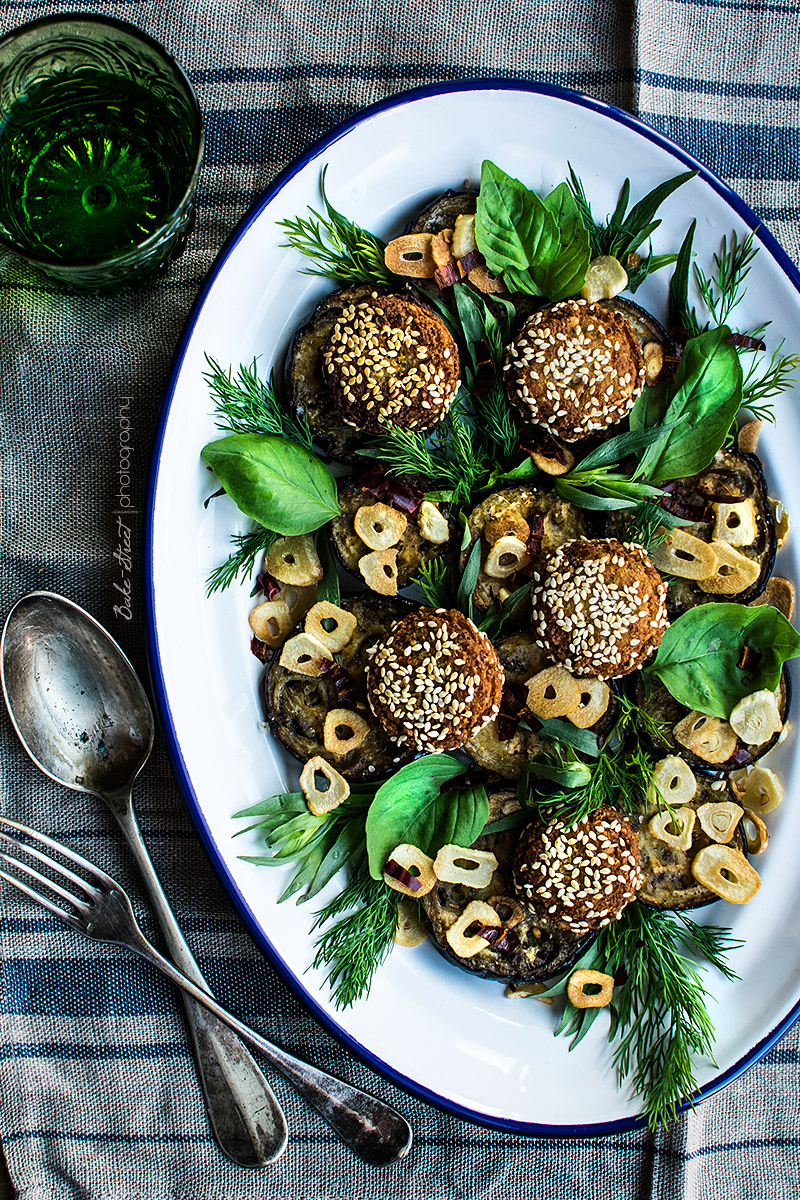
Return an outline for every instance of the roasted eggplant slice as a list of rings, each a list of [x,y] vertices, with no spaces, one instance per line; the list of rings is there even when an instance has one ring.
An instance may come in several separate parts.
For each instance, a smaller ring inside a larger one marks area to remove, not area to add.
[[[433,944],[448,961],[475,975],[504,982],[543,982],[569,967],[593,935],[582,935],[549,926],[516,898],[512,884],[512,861],[520,827],[495,834],[482,835],[474,844],[476,849],[492,851],[499,862],[488,886],[479,890],[462,884],[438,883],[424,898],[425,917]],[[469,958],[462,958],[455,954],[447,940],[447,933],[472,900],[496,901],[500,917],[504,912],[503,899],[512,901],[519,919],[513,925],[515,948],[502,951],[487,941],[486,948]],[[513,791],[502,790],[490,796],[490,822],[520,811],[520,805]]]
[[[419,574],[420,566],[452,550],[457,526],[449,515],[448,506],[438,503],[434,506],[423,502],[412,512],[405,510],[402,514],[405,525],[398,541],[391,543],[396,552],[396,581],[399,588],[407,587]],[[331,542],[341,564],[361,582],[366,582],[359,571],[359,561],[373,551],[384,547],[365,543],[356,531],[355,521],[359,510],[373,508],[379,503],[373,491],[363,490],[356,481],[346,480],[340,484],[338,497],[341,514],[331,522]],[[423,531],[438,538],[444,536],[444,541],[432,541],[425,537]],[[439,522],[431,510],[433,506],[442,518]],[[386,506],[393,508],[390,496]]]
[[[588,534],[589,530],[584,513],[553,492],[531,487],[515,487],[493,493],[480,503],[468,517],[471,538],[461,557],[462,570],[477,539],[481,539],[481,567],[472,601],[478,610],[485,611],[501,593],[511,593],[525,583],[537,568],[537,564],[565,543]],[[527,601],[520,613],[528,610]],[[515,553],[519,566],[514,562]]]
[[[687,849],[676,848],[654,834],[651,821],[659,812],[653,807],[643,817],[638,832],[642,885],[637,895],[639,901],[652,907],[681,910],[702,907],[720,898],[696,880],[691,871],[691,863],[696,853],[713,842],[696,818],[691,831],[691,843]],[[736,804],[736,797],[730,786],[698,777],[696,795],[685,806],[696,813],[704,804],[726,802]],[[732,848],[744,854],[745,843],[740,822],[729,843]]]
[[[543,651],[538,647],[529,633],[519,632],[502,637],[494,644],[506,675],[500,715],[485,726],[471,740],[465,748],[478,765],[507,779],[518,779],[524,764],[553,749],[553,742],[539,732],[542,724],[525,709],[526,692],[524,685],[533,675],[549,665]],[[602,741],[614,725],[618,712],[618,702],[612,691],[609,707],[592,729]]]
[[[689,715],[689,710],[678,702],[657,678],[639,675],[637,687],[637,701],[651,719],[638,725],[640,736],[659,755],[674,754],[687,761],[695,773],[716,778],[725,776],[731,771],[752,765],[773,748],[782,735],[781,730],[760,746],[748,745],[737,738],[734,749],[728,758],[720,763],[712,763],[703,759],[677,740],[674,733],[675,726]],[[779,711],[784,727],[788,718],[791,696],[791,684],[788,672],[784,667],[777,695]]]
[[[363,465],[363,459],[355,452],[367,443],[367,436],[341,420],[323,371],[323,350],[330,338],[339,315],[349,304],[367,299],[375,290],[375,285],[359,284],[332,293],[319,304],[305,324],[297,331],[287,358],[286,381],[289,401],[295,412],[306,419],[320,449],[326,456],[343,463]]]
[[[384,777],[414,757],[415,752],[392,741],[367,705],[365,683],[366,654],[369,648],[388,632],[394,622],[415,607],[404,599],[389,599],[366,593],[342,598],[340,606],[356,616],[357,626],[352,638],[342,651],[342,663],[325,674],[312,677],[281,667],[276,656],[268,671],[265,682],[266,711],[272,732],[289,751],[303,763],[318,754],[330,761],[350,782]],[[325,717],[334,709],[349,709],[359,714],[368,724],[369,730],[361,744],[340,757],[332,756],[324,746]]]
[[[761,464],[755,455],[728,448],[719,452],[710,466],[698,475],[669,485],[665,506],[679,518],[692,522],[671,534],[665,543],[652,549],[651,556],[655,566],[669,579],[668,608],[672,618],[699,604],[728,601],[746,604],[762,593],[774,567],[777,543],[774,521]],[[621,525],[619,514],[608,520],[608,532]],[[710,546],[710,551],[705,551],[698,541]]]
[[[453,229],[458,216],[476,213],[477,192],[467,190],[461,191],[449,190],[435,198],[417,216],[408,230],[409,233],[436,233],[446,229]]]

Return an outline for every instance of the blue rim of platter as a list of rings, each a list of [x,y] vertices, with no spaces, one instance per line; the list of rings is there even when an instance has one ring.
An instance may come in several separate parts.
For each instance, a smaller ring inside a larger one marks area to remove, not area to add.
[[[204,845],[233,902],[259,946],[313,1016],[338,1041],[382,1077],[448,1113],[495,1130],[547,1137],[591,1137],[643,1128],[647,1122],[643,1116],[579,1125],[550,1125],[500,1118],[478,1112],[444,1097],[399,1072],[355,1040],[323,1008],[283,962],[264,933],[221,856],[199,804],[180,747],[161,667],[155,612],[153,571],[154,517],[162,447],[176,384],[194,328],[210,291],[233,249],[277,194],[309,162],[356,127],[382,113],[423,99],[450,93],[484,91],[520,91],[551,97],[597,112],[634,131],[669,152],[678,161],[693,170],[719,194],[753,231],[800,293],[800,271],[749,206],[716,175],[665,136],[618,108],[562,87],[509,79],[479,79],[431,85],[395,94],[360,111],[313,144],[281,173],[237,225],[216,257],[189,314],[175,352],[158,425],[146,495],[144,560],[145,612],[148,658],[154,696],[173,770]],[[776,1026],[738,1061],[678,1106],[681,1112],[719,1091],[762,1058],[800,1017],[800,1000]]]

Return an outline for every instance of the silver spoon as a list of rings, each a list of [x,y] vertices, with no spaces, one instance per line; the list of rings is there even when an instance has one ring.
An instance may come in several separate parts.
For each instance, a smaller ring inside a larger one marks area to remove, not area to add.
[[[131,663],[111,636],[82,608],[56,594],[40,591],[21,597],[8,616],[0,644],[0,677],[10,717],[22,744],[35,763],[55,781],[103,800],[118,822],[138,862],[171,955],[179,968],[206,992],[211,992],[176,922],[145,845],[132,806],[131,787],[153,749],[154,723],[151,707]],[[260,1167],[276,1160],[285,1150],[288,1136],[284,1113],[265,1078],[241,1040],[195,999],[182,993],[210,1122],[219,1147],[239,1166]]]

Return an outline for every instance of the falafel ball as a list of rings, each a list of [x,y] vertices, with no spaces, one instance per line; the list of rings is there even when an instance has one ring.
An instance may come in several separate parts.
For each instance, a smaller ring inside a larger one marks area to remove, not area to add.
[[[532,593],[532,627],[534,638],[550,658],[576,675],[605,679],[626,675],[640,667],[661,642],[668,623],[666,601],[667,587],[642,546],[613,539],[579,539],[564,544],[546,563],[545,574]]]
[[[347,305],[338,318],[323,353],[325,375],[343,422],[363,430],[378,433],[385,430],[387,424],[404,429],[426,429],[435,426],[446,414],[458,390],[460,366],[456,343],[440,316],[399,295],[380,296],[376,291],[367,301]]]
[[[551,925],[578,931],[596,930],[616,919],[627,904],[631,902],[641,884],[638,839],[635,829],[620,813],[608,806],[602,806],[575,824],[556,819],[546,823],[534,820],[522,830],[514,853],[513,874],[514,886],[519,896]]]
[[[389,633],[371,650],[367,673],[367,694],[371,709],[394,740],[411,744],[423,752],[438,752],[461,747],[498,713],[505,675],[496,652],[488,637],[458,610],[422,609],[398,621]]]
[[[549,432],[571,443],[620,422],[630,411],[645,382],[644,356],[636,332],[624,316],[607,308],[581,300],[565,300],[530,316],[508,348],[503,370],[509,399],[525,421],[544,426]]]

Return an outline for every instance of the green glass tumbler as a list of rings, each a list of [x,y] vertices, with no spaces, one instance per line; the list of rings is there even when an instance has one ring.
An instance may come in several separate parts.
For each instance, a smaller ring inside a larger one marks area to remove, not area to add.
[[[70,291],[112,291],[142,286],[161,273],[183,248],[194,218],[194,199],[203,149],[203,123],[197,99],[184,72],[159,44],[131,25],[108,18],[76,13],[41,18],[6,35],[0,41],[0,242]]]

